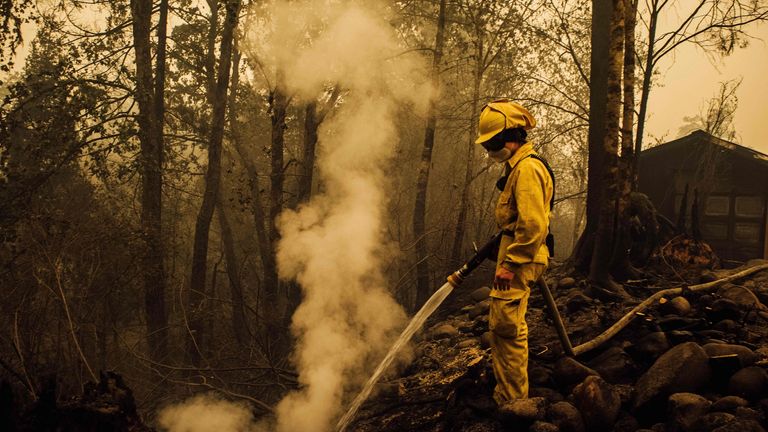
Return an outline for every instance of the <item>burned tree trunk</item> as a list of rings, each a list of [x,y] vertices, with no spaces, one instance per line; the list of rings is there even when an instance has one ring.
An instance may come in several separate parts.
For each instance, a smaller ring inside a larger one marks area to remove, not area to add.
[[[429,298],[431,289],[428,256],[428,246],[426,238],[426,211],[428,184],[434,144],[437,119],[437,95],[440,85],[440,66],[442,59],[444,41],[445,17],[446,0],[440,0],[435,47],[432,68],[432,87],[434,93],[429,103],[424,141],[416,187],[416,195],[413,218],[413,231],[417,263],[416,269],[417,273],[416,308],[418,309]]]
[[[192,364],[199,364],[201,351],[205,350],[207,336],[204,331],[205,288],[206,282],[209,230],[220,187],[221,173],[221,150],[223,138],[227,90],[229,85],[234,30],[237,23],[240,3],[238,0],[228,0],[226,4],[226,15],[220,43],[220,54],[215,89],[212,99],[212,110],[210,134],[208,145],[208,162],[203,199],[197,218],[195,229],[189,297],[189,325],[191,334],[187,346],[187,355]]]
[[[590,80],[590,100],[588,142],[588,167],[586,213],[586,222],[584,230],[573,251],[571,259],[577,269],[584,271],[589,268],[595,243],[595,235],[598,225],[602,200],[600,183],[603,179],[605,156],[603,149],[605,134],[605,120],[608,89],[607,85],[610,21],[612,9],[611,2],[606,0],[592,0],[591,57]]]
[[[147,328],[147,340],[151,358],[164,359],[168,351],[167,313],[165,303],[165,276],[162,234],[162,184],[164,95],[167,20],[168,6],[167,0],[160,1],[160,16],[157,31],[157,49],[155,79],[153,83],[150,35],[151,30],[152,2],[143,0],[132,0],[131,5],[136,71],[136,99],[139,109],[137,119],[139,128],[140,154],[139,158],[142,173],[141,216],[142,235],[144,242],[144,253],[141,260],[144,290],[145,312]]]
[[[614,282],[610,274],[610,267],[612,251],[614,246],[619,195],[620,176],[618,159],[619,141],[619,121],[621,106],[621,87],[622,57],[624,41],[623,33],[624,29],[624,9],[623,0],[612,0],[613,8],[610,21],[607,80],[607,101],[605,115],[605,135],[601,151],[605,166],[600,185],[602,189],[599,218],[594,249],[591,260],[589,277],[592,282],[611,292],[619,292],[622,288]]]
[[[633,136],[634,116],[635,56],[635,29],[637,4],[637,0],[624,0],[624,22],[623,89],[622,125],[621,132],[621,155],[618,161],[619,165],[619,198],[617,229],[611,269],[613,276],[620,280],[624,280],[638,277],[639,273],[632,265],[629,258],[629,251],[631,247],[630,224],[630,196],[634,187],[634,178],[632,174],[634,159]]]

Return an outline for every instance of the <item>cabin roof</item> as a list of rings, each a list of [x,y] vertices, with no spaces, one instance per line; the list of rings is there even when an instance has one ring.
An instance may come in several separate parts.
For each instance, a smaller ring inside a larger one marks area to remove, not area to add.
[[[730,151],[736,156],[756,162],[768,170],[768,155],[745,146],[713,136],[705,131],[699,129],[694,131],[687,135],[665,143],[646,149],[641,152],[642,156],[655,154],[685,146],[692,143],[703,142],[718,146]]]

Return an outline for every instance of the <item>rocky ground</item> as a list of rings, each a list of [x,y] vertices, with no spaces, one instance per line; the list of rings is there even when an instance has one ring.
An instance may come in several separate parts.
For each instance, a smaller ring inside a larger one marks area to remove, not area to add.
[[[763,431],[768,425],[768,307],[768,269],[704,293],[687,291],[681,296],[661,300],[604,345],[577,358],[564,357],[554,330],[546,314],[541,296],[534,290],[527,318],[530,330],[530,398],[497,407],[491,397],[494,382],[488,345],[488,289],[477,284],[455,293],[422,333],[411,364],[395,379],[379,384],[378,393],[361,410],[351,430],[364,431],[641,431]],[[698,273],[698,280],[675,280],[679,275],[654,276],[625,284],[626,290],[638,300],[618,303],[588,297],[585,282],[558,273],[557,269],[548,272],[548,279],[574,346],[593,339],[644,299],[661,289],[719,279],[741,269]],[[752,261],[747,267],[766,261]]]

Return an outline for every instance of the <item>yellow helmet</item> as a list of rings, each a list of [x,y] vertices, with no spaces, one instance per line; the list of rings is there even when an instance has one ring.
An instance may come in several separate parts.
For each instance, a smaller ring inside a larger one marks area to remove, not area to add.
[[[496,100],[485,105],[480,115],[479,124],[479,136],[474,143],[481,144],[489,140],[505,129],[509,129],[521,127],[526,130],[529,130],[536,126],[536,121],[526,108],[505,98]]]

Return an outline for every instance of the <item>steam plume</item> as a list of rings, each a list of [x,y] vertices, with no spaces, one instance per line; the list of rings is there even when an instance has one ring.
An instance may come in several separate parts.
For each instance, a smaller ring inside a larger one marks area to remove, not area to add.
[[[394,116],[399,104],[410,103],[422,107],[426,101],[425,92],[413,83],[423,82],[420,63],[398,53],[400,49],[390,26],[381,17],[381,11],[372,12],[354,4],[339,4],[317,17],[317,9],[305,9],[306,15],[293,9],[286,19],[309,18],[308,24],[323,22],[327,24],[310,46],[295,45],[276,56],[284,69],[288,90],[306,98],[316,97],[328,83],[337,83],[349,90],[340,109],[320,130],[319,172],[324,192],[298,211],[286,211],[278,221],[282,236],[277,255],[280,277],[297,280],[302,285],[304,300],[293,317],[292,329],[298,341],[295,359],[303,389],[286,397],[277,406],[277,431],[326,431],[343,409],[342,404],[370,373],[372,360],[379,360],[405,319],[405,314],[387,292],[380,269],[385,250],[381,241],[383,212],[387,199],[384,189],[384,169],[396,146]]]

